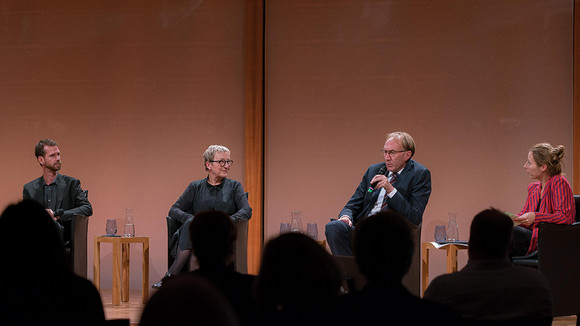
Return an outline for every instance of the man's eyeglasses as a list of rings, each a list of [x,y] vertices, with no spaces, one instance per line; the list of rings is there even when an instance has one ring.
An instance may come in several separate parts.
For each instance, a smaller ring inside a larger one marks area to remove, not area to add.
[[[405,152],[408,150],[395,151],[397,150],[388,150],[390,151],[381,150],[381,151],[385,156],[387,155],[391,157],[393,157],[395,154],[403,152]]]
[[[217,161],[213,160],[208,161],[214,163],[215,162],[219,163],[219,165],[223,167],[227,164],[230,166],[232,166],[234,162],[233,160],[221,160]]]

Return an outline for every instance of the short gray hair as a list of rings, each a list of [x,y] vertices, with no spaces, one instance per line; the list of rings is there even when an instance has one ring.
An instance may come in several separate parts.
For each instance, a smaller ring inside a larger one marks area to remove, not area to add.
[[[208,170],[205,164],[207,162],[214,160],[215,155],[218,151],[219,152],[231,153],[229,149],[227,147],[220,145],[210,145],[206,150],[203,155],[204,163],[204,167],[207,172]]]
[[[387,140],[392,138],[397,140],[403,148],[403,149],[407,151],[411,151],[411,156],[412,158],[415,153],[415,144],[414,140],[411,135],[405,132],[399,131],[395,131],[397,132],[392,132],[387,135]]]

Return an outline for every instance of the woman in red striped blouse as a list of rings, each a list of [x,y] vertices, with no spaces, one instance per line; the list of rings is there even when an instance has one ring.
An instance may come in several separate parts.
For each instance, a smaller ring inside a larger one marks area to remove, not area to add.
[[[568,182],[562,175],[562,160],[565,155],[564,146],[553,147],[547,143],[540,143],[533,146],[530,150],[524,168],[529,176],[539,181],[529,184],[527,198],[523,208],[513,222],[522,223],[514,228],[514,236],[511,256],[522,256],[534,252],[537,248],[538,225],[542,223],[571,224],[575,222],[575,205],[572,188]]]

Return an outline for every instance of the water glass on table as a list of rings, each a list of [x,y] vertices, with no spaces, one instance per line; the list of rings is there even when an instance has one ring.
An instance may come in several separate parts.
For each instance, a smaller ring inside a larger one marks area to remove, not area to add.
[[[106,226],[106,235],[109,236],[115,236],[117,232],[117,228],[116,219],[107,219]]]
[[[285,233],[290,232],[291,226],[290,228],[290,223],[281,223],[280,228],[280,234],[281,234]]]
[[[445,225],[436,225],[435,228],[434,238],[436,242],[445,242],[446,240],[446,234]]]
[[[307,235],[314,239],[315,240],[317,240],[318,236],[318,234],[317,223],[308,223],[307,226]]]

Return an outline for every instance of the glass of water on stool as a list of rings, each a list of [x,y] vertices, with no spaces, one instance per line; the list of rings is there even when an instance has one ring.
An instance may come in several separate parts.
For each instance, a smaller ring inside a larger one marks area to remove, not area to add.
[[[285,233],[290,232],[290,223],[281,223],[280,228],[280,234],[281,234]]]
[[[435,231],[434,235],[435,241],[440,243],[446,241],[446,232],[445,225],[436,225],[435,227]]]
[[[315,240],[317,240],[318,236],[318,232],[317,225],[316,223],[308,223],[307,226],[307,235],[314,239]]]
[[[106,235],[109,236],[115,236],[117,232],[117,227],[116,220],[114,219],[108,219],[106,223]]]

